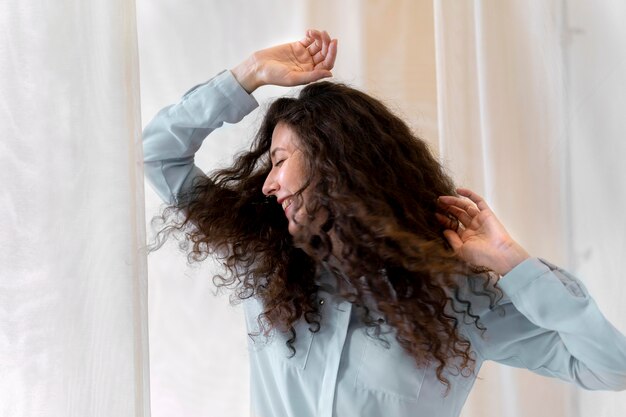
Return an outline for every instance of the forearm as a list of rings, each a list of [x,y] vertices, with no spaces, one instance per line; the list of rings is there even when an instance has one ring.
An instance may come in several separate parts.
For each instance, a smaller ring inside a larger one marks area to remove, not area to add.
[[[189,176],[196,176],[202,173],[194,164],[194,156],[206,137],[225,122],[236,123],[258,106],[256,100],[245,91],[230,72],[226,71],[190,91],[177,103],[162,109],[146,127],[143,134],[145,172],[147,178],[164,201],[171,202],[183,189],[185,184],[189,184]]]
[[[500,281],[500,286],[509,297],[517,309],[531,322],[539,328],[556,333],[564,348],[551,347],[550,362],[545,364],[544,368],[562,378],[572,380],[585,388],[594,389],[626,389],[626,339],[602,314],[582,283],[566,272],[544,261],[533,259],[519,265]],[[531,360],[537,361],[545,352],[526,352],[528,367]]]

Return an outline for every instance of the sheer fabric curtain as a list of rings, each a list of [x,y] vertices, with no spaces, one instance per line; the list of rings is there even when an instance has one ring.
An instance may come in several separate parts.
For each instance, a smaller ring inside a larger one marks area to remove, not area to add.
[[[491,0],[460,2],[437,0],[435,4],[435,21],[440,147],[442,156],[459,181],[482,192],[510,230],[532,254],[550,259],[578,275],[585,283],[605,314],[622,332],[626,331],[626,311],[621,300],[626,289],[623,279],[626,222],[624,218],[626,177],[619,173],[619,157],[625,150],[623,138],[625,123],[619,112],[625,105],[626,87],[619,80],[626,63],[626,32],[619,22],[626,18],[626,7],[620,2],[589,3],[579,0],[532,2]],[[464,411],[464,416],[622,416],[626,410],[626,395],[622,393],[590,393],[527,372],[488,364],[482,371]]]
[[[567,71],[566,111],[568,132],[567,167],[568,210],[570,210],[569,240],[571,244],[571,263],[573,270],[581,276],[606,315],[622,332],[626,334],[626,282],[623,277],[626,266],[626,175],[624,169],[626,119],[623,114],[626,107],[626,84],[624,80],[626,67],[626,3],[617,0],[593,4],[580,0],[568,0],[563,11],[564,37],[564,59]],[[615,417],[626,415],[626,393],[592,392],[579,390],[576,396],[576,405],[581,416],[599,416]]]
[[[2,180],[0,228],[0,411],[2,417],[115,416],[149,417],[146,284],[144,204],[141,157],[138,70],[134,1],[121,0],[97,0],[86,2],[75,0],[35,1],[1,1],[0,6],[0,122],[4,133],[0,145],[0,176]]]
[[[565,142],[562,75],[563,63],[560,48],[560,8],[558,2],[458,2],[440,1],[435,3],[436,43],[440,143],[441,155],[459,183],[471,188],[482,194],[512,234],[529,252],[549,259],[557,264],[567,266],[565,193],[564,187],[562,148]],[[558,382],[533,375],[529,372],[486,363],[464,410],[466,416],[553,416],[567,415],[570,388]],[[524,401],[525,396],[537,399],[531,402]]]

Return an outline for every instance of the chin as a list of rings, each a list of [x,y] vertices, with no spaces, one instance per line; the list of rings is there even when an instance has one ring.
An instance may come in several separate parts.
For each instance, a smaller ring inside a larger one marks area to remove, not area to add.
[[[295,238],[299,235],[301,234],[302,229],[302,225],[300,224],[295,223],[293,219],[289,219],[287,228],[290,235]]]

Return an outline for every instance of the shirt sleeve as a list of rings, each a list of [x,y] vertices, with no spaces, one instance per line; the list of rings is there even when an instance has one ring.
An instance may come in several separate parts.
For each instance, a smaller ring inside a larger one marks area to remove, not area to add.
[[[143,134],[144,166],[146,178],[157,193],[166,203],[175,203],[177,197],[191,182],[195,177],[205,175],[194,163],[194,156],[206,137],[225,122],[236,123],[258,106],[257,101],[241,87],[230,71],[223,71],[210,80],[193,88],[184,95],[180,101],[161,110],[145,128]]]
[[[468,332],[473,348],[483,360],[492,360],[509,365],[528,369],[542,375],[560,378],[586,389],[626,390],[626,338],[602,314],[582,283],[569,273],[543,260],[535,258],[526,260],[502,277],[499,283],[505,297],[493,308],[488,308],[479,314],[481,322],[486,329],[483,333],[478,329]]]

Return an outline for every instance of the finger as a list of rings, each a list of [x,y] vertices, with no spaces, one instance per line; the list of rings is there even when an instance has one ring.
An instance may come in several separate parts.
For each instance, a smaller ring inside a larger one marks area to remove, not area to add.
[[[332,77],[332,72],[324,69],[320,69],[318,70],[309,71],[295,72],[291,73],[289,77],[285,80],[286,84],[291,86],[307,84],[324,78]]]
[[[436,200],[440,203],[444,205],[444,207],[451,206],[455,206],[462,209],[472,217],[479,214],[480,210],[473,201],[465,197],[447,196],[441,196]]]
[[[447,209],[448,212],[455,217],[461,222],[461,224],[467,228],[471,223],[472,221],[472,217],[468,215],[468,213],[464,210],[456,206],[449,206]]]
[[[443,231],[444,237],[445,237],[455,253],[459,252],[463,244],[461,239],[459,235],[455,231],[448,229]]]
[[[470,204],[464,208],[465,212],[472,218],[480,214],[480,210],[473,204]]]
[[[322,44],[323,44],[321,32],[312,29],[307,32],[307,33],[312,40],[313,40],[308,47],[309,53],[311,56],[315,56],[316,54],[322,50]]]
[[[305,48],[308,48],[314,40],[313,38],[307,36],[305,37],[298,42]]]
[[[322,53],[325,57],[326,56],[331,39],[327,31],[323,31],[321,34],[322,46]]]
[[[319,30],[313,29],[308,29],[306,33],[307,33],[307,36],[312,38],[321,36],[321,34]]]
[[[305,48],[308,48],[315,40],[315,39],[311,34],[312,30],[310,29],[308,29],[305,34],[305,37],[299,41]]]
[[[456,190],[458,194],[468,198],[477,205],[477,206],[479,210],[489,209],[489,207],[485,201],[482,197],[471,190],[463,188],[459,188]]]
[[[338,42],[337,39],[334,39],[330,42],[327,55],[325,57],[323,62],[321,62],[319,66],[328,70],[331,70],[334,66],[335,60],[337,53],[337,46]],[[316,67],[317,70],[317,64]]]
[[[436,212],[435,215],[437,219],[446,229],[457,230],[459,226],[459,223],[457,219],[454,219]]]
[[[319,52],[312,57],[314,66],[316,66],[319,64],[324,62],[326,55],[325,56],[321,50]]]
[[[330,43],[327,48],[327,52],[325,53],[322,51],[318,52],[313,58],[314,68],[317,69],[332,69],[335,60],[337,48],[337,41],[333,39]]]
[[[321,43],[318,39],[314,39],[312,43],[307,48],[309,53],[313,58],[316,54],[321,53]]]

